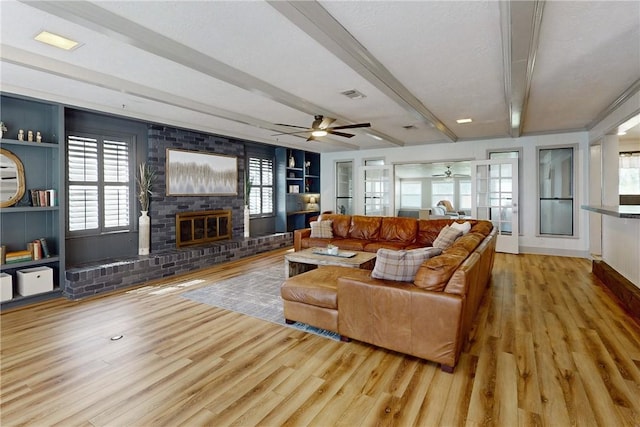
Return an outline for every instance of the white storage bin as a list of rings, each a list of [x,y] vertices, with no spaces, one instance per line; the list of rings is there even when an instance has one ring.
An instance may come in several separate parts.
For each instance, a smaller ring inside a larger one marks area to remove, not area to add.
[[[51,267],[37,267],[17,271],[17,290],[20,295],[26,296],[51,291],[53,290],[53,270]]]
[[[12,279],[14,278],[10,274],[4,273],[0,273],[0,301],[5,301],[13,299],[13,284]]]

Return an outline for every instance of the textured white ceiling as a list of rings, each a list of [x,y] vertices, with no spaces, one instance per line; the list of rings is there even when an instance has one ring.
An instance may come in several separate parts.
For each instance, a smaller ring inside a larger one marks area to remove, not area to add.
[[[640,2],[543,2],[541,21],[514,7],[510,9],[497,1],[415,2],[383,1],[302,2],[212,1],[16,2],[0,1],[0,87],[3,91],[48,99],[86,108],[261,142],[323,152],[423,144],[481,138],[503,138],[511,135],[510,107],[519,103],[512,83],[527,80],[520,67],[510,65],[510,46],[528,46],[533,58],[522,127],[523,134],[585,129],[621,96],[640,89]],[[315,113],[337,118],[336,125],[371,121],[372,129],[356,129],[352,139],[334,137],[306,143],[305,137],[274,134],[289,130],[275,123],[309,126]],[[32,40],[42,28],[78,40],[83,46],[66,53]],[[362,99],[349,99],[339,93],[353,88],[367,95]],[[457,125],[456,118],[473,117],[473,124]],[[371,137],[368,132],[383,137],[382,142]]]

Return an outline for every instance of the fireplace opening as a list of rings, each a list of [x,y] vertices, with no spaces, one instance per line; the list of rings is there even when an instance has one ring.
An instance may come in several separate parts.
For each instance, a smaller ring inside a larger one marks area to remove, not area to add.
[[[213,211],[203,211],[180,213],[176,214],[176,245],[178,248],[186,246],[199,244],[231,238],[231,211],[227,210],[215,210]]]

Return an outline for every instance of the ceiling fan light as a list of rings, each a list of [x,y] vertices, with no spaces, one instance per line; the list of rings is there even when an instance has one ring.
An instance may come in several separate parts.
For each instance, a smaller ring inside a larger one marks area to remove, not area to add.
[[[323,130],[316,130],[312,131],[311,135],[315,137],[322,137],[327,135],[327,131]]]

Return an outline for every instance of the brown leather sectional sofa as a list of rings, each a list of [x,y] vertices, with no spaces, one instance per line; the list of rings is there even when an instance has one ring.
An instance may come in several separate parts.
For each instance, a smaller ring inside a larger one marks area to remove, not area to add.
[[[470,232],[459,238],[440,255],[430,258],[420,266],[413,283],[371,278],[371,271],[340,267],[325,266],[287,279],[281,288],[287,322],[298,321],[337,332],[345,339],[354,339],[440,363],[443,371],[452,372],[458,360],[471,328],[473,320],[491,276],[495,251],[496,231],[490,221],[468,220],[472,226]],[[294,247],[296,251],[311,247],[325,247],[330,243],[342,249],[375,252],[380,248],[407,249],[431,246],[442,228],[455,221],[447,219],[425,220],[410,218],[357,216],[326,214],[319,219],[332,221],[333,237],[324,239],[311,238],[311,229],[295,230],[294,235]]]

